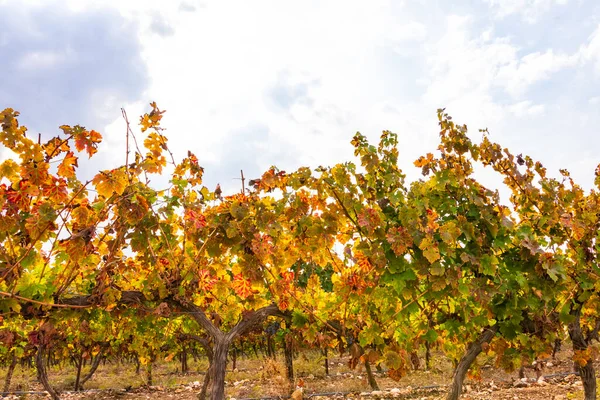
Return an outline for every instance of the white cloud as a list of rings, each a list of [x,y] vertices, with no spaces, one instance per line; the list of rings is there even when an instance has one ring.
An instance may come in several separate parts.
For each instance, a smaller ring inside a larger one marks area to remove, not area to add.
[[[179,6],[179,10],[185,12],[193,12],[197,10],[197,6],[192,3],[187,3],[189,2],[182,1]],[[205,5],[201,4],[198,6],[202,7]]]
[[[548,82],[560,71],[579,66],[579,55],[559,53],[548,47],[524,54],[515,39],[497,35],[492,25],[478,30],[477,15],[451,15],[434,25],[416,17],[407,6],[393,12],[389,2],[383,1],[363,8],[360,3],[325,3],[313,1],[298,6],[269,1],[261,5],[227,1],[208,3],[193,13],[164,12],[165,20],[176,29],[173,37],[160,40],[141,35],[145,48],[144,55],[153,83],[148,93],[169,111],[165,120],[172,146],[180,155],[190,147],[208,165],[206,177],[211,184],[228,179],[232,188],[238,185],[229,175],[240,169],[257,171],[272,164],[288,169],[303,165],[315,166],[350,159],[352,150],[347,142],[358,129],[375,140],[383,128],[400,133],[402,165],[413,179],[419,172],[412,169],[412,160],[436,146],[437,133],[434,109],[445,106],[458,121],[468,123],[471,128],[492,127],[498,136],[507,125],[506,118],[536,118],[547,113],[547,106],[526,98],[533,85]],[[390,90],[393,82],[411,80],[402,64],[383,73],[382,66],[389,64],[391,53],[400,53],[413,63],[421,62],[424,68],[417,70],[414,80],[416,87],[412,97]],[[265,127],[262,136],[242,133],[254,126]],[[141,27],[150,23],[152,14],[140,12]],[[505,92],[518,101],[497,96]],[[211,168],[230,171],[225,176]],[[232,4],[236,5],[236,13],[231,13]],[[531,4],[541,9],[546,6]]]
[[[427,36],[427,28],[424,24],[417,21],[409,21],[405,23],[399,23],[391,24],[386,28],[388,29],[387,33],[388,39],[395,42],[416,41],[423,41]]]
[[[157,13],[153,17],[149,27],[150,31],[160,36],[166,37],[167,36],[172,36],[174,33],[174,29],[161,15]]]
[[[562,6],[567,4],[569,0],[485,0],[495,11],[496,18],[504,18],[511,15],[516,14],[520,15],[527,23],[535,23],[544,13],[548,11],[554,6]]]
[[[504,38],[498,38],[490,39],[488,34],[477,36],[471,32],[472,18],[461,16],[448,16],[446,22],[446,30],[441,38],[436,42],[426,47],[426,53],[428,69],[430,80],[423,97],[424,102],[431,107],[446,106],[461,118],[468,116],[475,119],[474,123],[480,125],[501,119],[503,114],[502,108],[493,98],[491,91],[496,83],[499,68],[516,59],[517,55],[517,48]],[[472,115],[475,108],[479,111]]]
[[[74,56],[72,53],[68,55],[69,51],[62,52],[49,50],[42,50],[40,51],[34,51],[26,53],[20,57],[16,64],[18,68],[26,70],[34,70],[52,68],[68,62],[70,58]]]
[[[574,43],[579,52],[560,52],[551,37],[537,42],[520,32],[511,15],[539,24],[540,29],[552,30],[553,20],[544,18],[553,7],[561,10],[563,0],[488,0],[489,9],[465,3],[460,9],[442,2],[398,2],[383,0],[369,2],[308,0],[304,2],[214,0],[210,1],[107,0],[127,21],[135,21],[142,46],[142,63],[149,71],[149,89],[125,104],[118,104],[113,95],[96,88],[92,96],[97,113],[107,117],[112,112],[114,122],[104,130],[107,143],[102,156],[122,163],[124,140],[124,128],[118,107],[125,105],[133,125],[151,100],[155,100],[168,111],[164,119],[170,146],[179,158],[190,148],[204,163],[209,187],[219,181],[223,186],[238,190],[238,182],[232,179],[244,168],[248,177],[273,164],[289,170],[302,165],[318,166],[351,159],[350,138],[358,129],[375,141],[382,129],[389,129],[400,134],[401,165],[413,179],[419,172],[411,166],[416,157],[435,148],[437,141],[436,108],[445,106],[458,122],[466,122],[470,128],[491,127],[494,139],[529,152],[558,159],[553,152],[568,148],[546,134],[568,118],[578,121],[578,132],[591,132],[597,120],[581,118],[594,106],[591,92],[579,101],[574,91],[561,93],[561,99],[540,95],[541,91],[569,84],[570,75],[560,73],[568,70],[585,75],[584,62],[600,67],[600,27],[584,43]],[[94,0],[69,0],[70,7],[81,11],[96,8]],[[570,146],[590,139],[580,133],[569,139]],[[578,24],[572,30],[584,30],[584,24]]]
[[[522,94],[533,84],[540,81],[548,79],[551,75],[565,68],[573,67],[577,65],[580,58],[578,53],[572,55],[562,54],[556,54],[550,49],[544,52],[536,52],[528,54],[519,59],[515,59],[499,68],[497,77],[498,79],[497,83],[502,85],[512,95],[516,97]]]
[[[545,108],[543,104],[532,105],[531,101],[526,100],[512,105],[508,106],[508,110],[513,113],[516,117],[520,117],[543,114]]]
[[[594,63],[597,72],[600,73],[600,25],[599,23],[594,32],[590,35],[589,42],[585,45],[581,47],[581,53],[583,57],[586,61],[590,61]]]

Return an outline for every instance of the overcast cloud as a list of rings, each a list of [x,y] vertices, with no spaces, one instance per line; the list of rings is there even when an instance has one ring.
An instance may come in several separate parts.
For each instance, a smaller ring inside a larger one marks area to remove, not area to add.
[[[5,56],[0,63],[0,105],[21,109],[24,121],[39,130],[49,130],[63,123],[81,123],[104,132],[107,141],[100,154],[104,163],[123,163],[122,154],[114,150],[124,145],[124,128],[119,109],[123,105],[133,120],[154,100],[167,111],[164,121],[171,146],[178,158],[193,150],[206,168],[206,182],[211,189],[218,181],[225,189],[238,190],[240,168],[249,178],[274,164],[288,171],[303,165],[327,165],[352,159],[351,137],[358,129],[375,141],[384,128],[400,134],[403,167],[413,180],[419,176],[411,162],[425,152],[434,151],[437,141],[436,108],[445,106],[457,121],[466,123],[477,137],[477,128],[489,127],[492,137],[517,153],[532,154],[553,171],[566,167],[588,189],[592,186],[594,168],[600,161],[600,5],[594,0],[492,0],[449,2],[353,1],[323,1],[285,2],[270,0],[253,2],[228,0],[167,2],[138,0],[97,2],[83,0],[60,2],[65,6],[39,6],[42,2],[0,1],[0,49]]]
[[[147,68],[141,57],[141,49],[135,22],[125,19],[114,9],[106,8],[72,11],[58,3],[49,3],[39,6],[29,6],[16,2],[0,2],[0,78],[0,106],[16,108],[22,115],[22,122],[35,132],[54,133],[60,124],[80,124],[101,129],[115,118],[121,105],[139,100],[148,84]]]

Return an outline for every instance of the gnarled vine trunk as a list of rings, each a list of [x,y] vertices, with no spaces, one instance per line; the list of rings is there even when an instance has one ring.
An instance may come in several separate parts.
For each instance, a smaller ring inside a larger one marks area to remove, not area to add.
[[[224,391],[227,360],[227,356],[231,342],[225,336],[220,340],[215,340],[215,343],[213,347],[213,357],[211,365],[209,369],[210,393],[210,400],[221,400],[225,398]]]
[[[367,375],[368,382],[372,390],[379,390],[379,387],[373,374],[370,364],[368,360],[365,360],[365,367]]]
[[[80,385],[81,377],[81,373],[83,365],[83,353],[81,350],[80,352],[75,360],[76,368],[76,377],[74,385],[74,391],[80,391],[81,389],[81,383]]]
[[[293,355],[293,340],[292,336],[288,333],[285,337],[284,342],[284,351],[286,371],[287,378],[289,383],[292,384],[294,383]]]
[[[589,344],[582,331],[580,321],[582,306],[581,304],[574,304],[571,308],[570,314],[576,318],[568,325],[568,332],[573,344],[573,348],[574,352],[587,351]],[[580,374],[584,389],[584,400],[596,400],[596,394],[597,390],[595,373],[592,360],[590,360],[584,365],[576,363],[577,372]]]
[[[9,366],[5,380],[4,389],[3,387],[3,392],[7,393],[9,391],[12,378],[15,369],[17,364],[17,359],[16,355],[13,350],[12,355],[11,363]]]
[[[462,388],[465,377],[471,365],[479,354],[480,354],[483,348],[483,344],[489,343],[494,337],[498,327],[494,325],[494,327],[487,328],[480,334],[479,338],[469,345],[465,353],[459,362],[454,372],[451,387],[446,399],[449,400],[458,400],[462,391]]]
[[[235,371],[237,367],[237,350],[234,345],[232,348],[232,369]]]
[[[37,372],[37,376],[38,380],[42,385],[46,391],[50,394],[52,400],[60,400],[58,392],[53,388],[49,382],[46,368],[45,364],[46,358],[46,346],[40,342],[37,352],[35,361]]]
[[[188,362],[188,356],[187,347],[184,342],[184,344],[182,344],[182,349],[180,354],[181,362],[181,373],[184,374],[188,373],[189,369]]]
[[[248,331],[254,326],[265,321],[267,317],[276,315],[283,316],[275,304],[270,305],[248,313],[234,326],[226,333],[222,331],[219,327],[212,322],[201,308],[193,304],[183,302],[173,298],[167,300],[172,304],[188,313],[206,332],[212,341],[212,358],[208,372],[208,385],[210,388],[209,400],[221,400],[225,398],[225,377],[226,371],[228,350],[233,340],[239,337]],[[200,392],[199,397],[205,394]]]
[[[102,350],[96,356],[93,360],[90,369],[86,375],[82,378],[79,384],[80,391],[82,388],[83,390],[83,385],[93,376],[100,364],[100,363],[104,356],[102,355],[104,354]]]
[[[276,353],[272,335],[268,335],[267,337],[267,341],[266,345],[267,349],[267,353],[268,357],[273,359],[274,360],[278,359],[277,358],[277,354]]]
[[[431,345],[427,340],[425,343],[426,352],[425,353],[425,362],[426,370],[431,370]]]
[[[210,381],[210,365],[213,361],[209,360],[209,367],[205,374],[201,391],[198,396],[198,400],[205,400],[209,385]]]
[[[146,367],[146,384],[148,387],[153,386],[153,372],[152,370],[153,364],[151,360]]]

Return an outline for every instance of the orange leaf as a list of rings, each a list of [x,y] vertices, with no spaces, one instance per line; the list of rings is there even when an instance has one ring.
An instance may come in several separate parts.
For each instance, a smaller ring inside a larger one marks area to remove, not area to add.
[[[250,281],[244,278],[241,274],[235,275],[232,283],[232,287],[236,294],[243,299],[245,299],[250,296],[253,292],[252,290]]]
[[[70,178],[75,176],[75,167],[78,167],[78,158],[74,156],[74,152],[68,152],[62,162],[59,164],[57,173],[58,175],[66,178]]]

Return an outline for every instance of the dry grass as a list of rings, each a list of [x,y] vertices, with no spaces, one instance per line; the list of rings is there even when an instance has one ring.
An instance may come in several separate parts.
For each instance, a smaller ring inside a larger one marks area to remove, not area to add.
[[[370,391],[365,370],[359,366],[354,371],[348,368],[348,356],[329,357],[330,376],[325,376],[324,359],[320,352],[304,351],[294,361],[295,376],[304,380],[305,393],[357,392]],[[226,391],[228,397],[247,398],[287,396],[294,389],[287,379],[282,355],[275,360],[262,358],[238,358],[236,371],[228,371]],[[185,375],[177,373],[178,364],[162,362],[156,364],[153,371],[154,386],[167,390],[160,392],[143,392],[152,394],[148,398],[157,400],[166,397],[184,398],[193,397],[193,392],[198,390],[197,385],[202,383],[207,366],[206,360],[190,361],[190,373]],[[85,385],[86,389],[117,390],[128,389],[134,391],[145,386],[146,376],[143,366],[140,374],[136,374],[134,365],[113,362],[101,365],[92,379]],[[412,371],[398,383],[387,377],[385,373],[376,373],[376,379],[381,389],[417,387],[448,384],[451,378],[452,365],[443,355],[436,355],[434,362],[435,368],[431,371]],[[36,380],[35,370],[18,366],[13,377],[11,390],[41,390]],[[474,388],[483,387],[493,381],[499,384],[516,379],[517,373],[506,373],[492,367],[481,368],[483,383],[471,380],[466,383]],[[72,390],[75,372],[73,367],[67,365],[62,368],[51,368],[49,372],[51,381],[59,390]],[[563,352],[553,368],[545,370],[543,374],[549,374],[568,371],[570,367],[570,352]],[[3,382],[7,370],[0,371],[0,382]],[[180,394],[183,387],[187,392]],[[578,394],[569,394],[577,398]],[[480,362],[485,363],[485,357]]]

